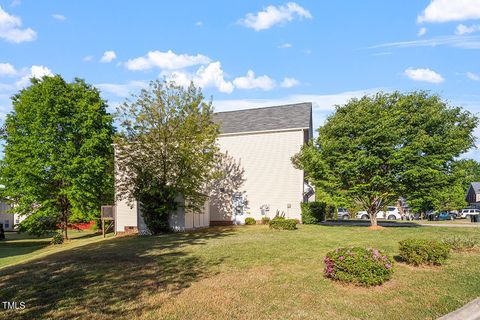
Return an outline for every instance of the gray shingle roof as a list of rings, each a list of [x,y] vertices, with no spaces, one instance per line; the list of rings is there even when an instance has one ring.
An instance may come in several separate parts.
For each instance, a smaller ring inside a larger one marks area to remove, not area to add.
[[[476,194],[480,194],[480,182],[473,182],[472,181],[471,186]]]
[[[302,103],[285,105],[259,108],[224,112],[219,112],[214,114],[214,121],[220,124],[220,129],[221,133],[236,133],[258,131],[279,130],[297,128],[312,128],[312,104],[308,102]]]

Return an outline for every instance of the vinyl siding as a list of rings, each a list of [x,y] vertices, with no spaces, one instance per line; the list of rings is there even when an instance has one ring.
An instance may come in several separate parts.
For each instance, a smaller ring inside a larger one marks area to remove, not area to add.
[[[218,140],[221,151],[226,152],[240,162],[245,171],[244,178],[246,179],[243,188],[246,192],[248,203],[247,214],[257,220],[261,219],[260,207],[264,204],[268,204],[270,208],[268,215],[271,219],[277,212],[284,213],[286,218],[293,218],[301,220],[300,204],[303,196],[303,171],[295,169],[291,162],[291,157],[299,152],[304,142],[304,130],[299,130],[262,133],[251,133],[232,135],[221,135]],[[216,221],[228,219],[211,210],[210,215],[212,221]]]
[[[169,224],[173,231],[184,231],[199,228],[208,227],[210,223],[209,205],[207,200],[202,212],[193,213],[189,212],[185,213],[183,206],[179,206],[176,212],[169,215]],[[132,227],[138,227],[138,231],[142,234],[148,233],[146,225],[142,216],[141,215],[137,216],[137,202],[134,202],[132,209],[126,201],[117,201],[116,206],[116,215],[115,228],[116,232],[126,232],[125,228]],[[177,201],[182,204],[183,199],[178,198]]]
[[[15,218],[14,214],[9,213],[11,206],[8,204],[4,202],[0,202],[0,222],[3,226],[5,231],[10,231],[14,230],[15,221],[14,217]]]
[[[133,204],[133,208],[130,207],[126,200],[116,201],[116,207],[115,230],[117,232],[124,232],[126,227],[137,227],[137,204],[135,201]]]

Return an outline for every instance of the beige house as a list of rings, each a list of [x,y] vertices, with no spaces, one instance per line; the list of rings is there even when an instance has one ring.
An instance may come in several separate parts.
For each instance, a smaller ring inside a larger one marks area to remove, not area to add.
[[[264,216],[272,218],[277,215],[282,215],[286,217],[301,220],[300,203],[307,200],[313,192],[305,182],[303,171],[294,168],[290,158],[300,151],[301,147],[313,137],[312,120],[312,103],[295,104],[235,111],[215,113],[214,120],[220,124],[221,133],[218,139],[218,144],[222,152],[226,152],[240,164],[244,170],[243,177],[245,181],[234,201],[243,204],[228,214],[221,213],[213,206],[206,204],[203,212],[195,213],[186,213],[181,210],[171,215],[170,222],[172,229],[180,231],[213,225],[243,223],[246,217],[252,217],[258,221]],[[138,231],[143,232],[146,228],[135,204],[132,209],[125,201],[117,201],[116,206],[116,217],[115,226],[116,232]]]
[[[11,205],[3,201],[0,201],[0,224],[2,224],[5,231],[12,231],[14,230],[16,225],[20,223],[24,218],[17,214],[10,213]]]

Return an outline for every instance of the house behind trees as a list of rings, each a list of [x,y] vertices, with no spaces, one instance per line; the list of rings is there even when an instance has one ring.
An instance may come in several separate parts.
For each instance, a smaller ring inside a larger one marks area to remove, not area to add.
[[[218,140],[220,151],[229,155],[243,168],[243,186],[231,197],[234,204],[229,212],[223,212],[210,201],[205,204],[202,212],[189,212],[180,207],[176,212],[171,214],[169,221],[172,229],[180,231],[213,225],[226,225],[238,223],[242,223],[247,216],[259,221],[265,216],[271,218],[280,215],[290,218],[301,220],[300,204],[308,199],[308,192],[310,188],[306,185],[303,171],[294,168],[291,161],[291,157],[298,153],[303,145],[313,138],[312,115],[312,103],[307,103],[294,104],[225,112],[214,113],[214,121],[220,125],[220,133]],[[126,201],[116,201],[116,217],[115,228],[116,232],[144,232],[146,227],[135,202],[131,208]]]

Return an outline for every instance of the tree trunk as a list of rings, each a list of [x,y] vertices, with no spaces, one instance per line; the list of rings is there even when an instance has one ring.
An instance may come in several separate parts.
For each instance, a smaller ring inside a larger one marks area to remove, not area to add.
[[[369,212],[370,222],[371,222],[371,226],[377,226],[377,217],[376,212]]]
[[[63,212],[63,219],[64,235],[64,239],[67,240],[68,240],[68,216],[66,212]]]

